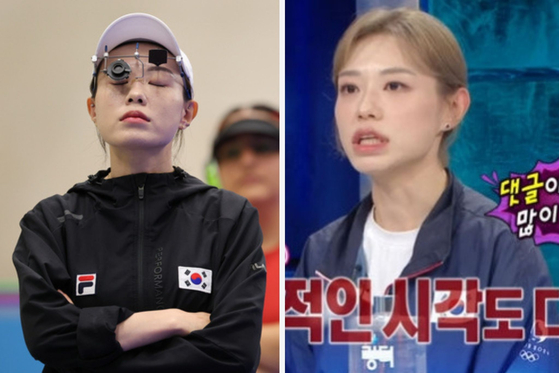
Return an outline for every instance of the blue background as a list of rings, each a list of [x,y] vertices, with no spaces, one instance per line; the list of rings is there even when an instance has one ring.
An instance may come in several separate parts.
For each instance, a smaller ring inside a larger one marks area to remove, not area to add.
[[[0,305],[0,372],[7,373],[24,373],[41,372],[44,366],[43,364],[33,359],[26,348],[23,336],[19,315],[19,307],[16,305]]]

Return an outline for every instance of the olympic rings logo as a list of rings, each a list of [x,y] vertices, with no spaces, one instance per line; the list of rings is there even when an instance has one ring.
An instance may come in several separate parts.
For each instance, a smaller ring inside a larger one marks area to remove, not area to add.
[[[532,363],[540,359],[539,354],[531,352],[532,351],[527,351],[523,349],[519,354],[520,356],[523,360],[527,360],[528,362]]]

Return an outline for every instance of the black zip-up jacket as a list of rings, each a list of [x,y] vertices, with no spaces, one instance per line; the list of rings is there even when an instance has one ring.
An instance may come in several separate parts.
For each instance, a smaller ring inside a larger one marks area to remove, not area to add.
[[[22,232],[13,256],[19,279],[21,318],[25,340],[32,356],[46,364],[44,372],[250,372],[256,370],[260,354],[259,345],[266,277],[257,212],[245,199],[229,192],[208,186],[177,167],[172,174],[137,174],[105,180],[108,170],[99,172],[87,181],[76,185],[63,196],[57,195],[43,200],[21,220]],[[194,331],[185,337],[175,337],[125,352],[116,341],[114,332],[117,325],[137,311],[177,308],[190,312],[209,312],[212,320],[203,330]],[[69,304],[58,289],[70,296],[75,305]]]

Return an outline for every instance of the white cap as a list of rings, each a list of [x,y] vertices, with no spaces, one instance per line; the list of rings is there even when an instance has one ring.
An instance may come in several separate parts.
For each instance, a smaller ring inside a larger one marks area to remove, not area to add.
[[[151,15],[143,13],[132,13],[123,16],[117,19],[110,24],[103,33],[98,43],[95,55],[97,58],[95,64],[96,69],[103,59],[106,45],[108,52],[121,44],[131,41],[143,41],[156,43],[164,47],[175,56],[181,56],[180,64],[187,76],[192,87],[193,84],[193,73],[191,64],[188,58],[179,47],[174,35],[168,26],[159,19]]]

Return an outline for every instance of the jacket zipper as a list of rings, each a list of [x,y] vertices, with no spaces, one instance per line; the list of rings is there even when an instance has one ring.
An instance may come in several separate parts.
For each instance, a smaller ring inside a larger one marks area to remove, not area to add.
[[[138,310],[141,311],[143,310],[143,263],[144,229],[144,185],[138,186],[139,210],[139,219],[138,242],[138,306]]]
[[[408,280],[419,276],[423,274],[431,271],[438,267],[442,266],[444,261],[440,261],[428,267],[423,269],[404,277],[404,278],[408,279]],[[391,284],[386,288],[385,293],[385,295],[389,295],[392,288],[393,284]]]

